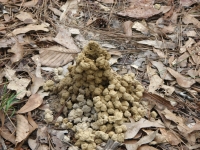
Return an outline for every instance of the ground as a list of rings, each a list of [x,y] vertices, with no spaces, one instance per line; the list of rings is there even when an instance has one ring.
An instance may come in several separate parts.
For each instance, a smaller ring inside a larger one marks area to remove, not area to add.
[[[125,149],[129,150],[138,149],[142,150],[147,149],[153,150],[160,149],[200,149],[200,145],[199,141],[200,137],[200,104],[199,100],[200,84],[200,40],[200,1],[186,0],[139,0],[101,0],[97,1],[79,0],[22,0],[0,0],[0,117],[1,121],[0,134],[0,149],[15,149],[19,150],[32,149],[49,149],[64,150],[74,146],[76,142],[75,133],[70,129],[65,130],[60,126],[59,117],[64,122],[61,118],[65,118],[69,112],[63,108],[56,109],[60,102],[59,96],[47,90],[43,86],[48,80],[52,80],[57,84],[68,72],[68,66],[75,65],[77,56],[90,41],[96,41],[100,46],[108,51],[111,56],[109,63],[113,71],[120,75],[124,75],[128,73],[134,73],[137,80],[141,83],[145,90],[140,101],[145,106],[146,112],[145,116],[136,122],[130,117],[129,123],[125,123],[128,128],[125,134],[125,141],[121,143],[108,140],[97,146],[98,149],[109,149],[113,144],[114,149]]]

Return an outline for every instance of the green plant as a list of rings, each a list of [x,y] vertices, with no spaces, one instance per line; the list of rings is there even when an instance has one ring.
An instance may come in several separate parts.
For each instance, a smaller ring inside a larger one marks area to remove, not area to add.
[[[15,108],[13,106],[17,101],[16,96],[18,95],[15,93],[11,93],[11,91],[7,89],[7,85],[5,84],[1,92],[0,103],[0,110],[3,110],[4,112],[4,113],[8,114],[8,112],[11,117],[15,112]]]

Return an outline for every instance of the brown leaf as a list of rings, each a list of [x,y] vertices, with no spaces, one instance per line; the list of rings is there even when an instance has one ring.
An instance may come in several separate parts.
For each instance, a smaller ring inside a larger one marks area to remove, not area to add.
[[[41,30],[47,32],[50,30],[46,27],[50,26],[46,23],[46,24],[37,25],[31,24],[21,28],[14,29],[11,34],[7,35],[10,36],[17,35],[22,33],[26,33],[30,31],[37,31]]]
[[[27,2],[23,3],[22,3],[24,7],[33,7],[37,4],[39,0],[34,0],[30,1]],[[21,7],[21,4],[20,5]]]
[[[138,150],[159,150],[151,146],[145,145],[143,145],[139,147]]]
[[[13,47],[9,50],[7,51],[15,54],[11,57],[11,62],[14,63],[19,61],[19,60],[23,58],[23,54],[24,50],[22,46],[17,42],[13,45],[15,46],[11,46]]]
[[[38,126],[32,118],[31,114],[32,113],[28,112],[28,116],[29,128],[29,134],[33,132],[34,130],[38,128]]]
[[[62,45],[63,46],[72,50],[74,50],[74,52],[80,52],[80,49],[76,46],[72,37],[71,38],[71,33],[66,29],[64,27],[60,27],[59,30],[59,32],[58,33],[54,39],[54,41]]]
[[[182,118],[178,116],[177,116],[173,113],[167,109],[164,109],[162,112],[167,119],[172,121],[176,123],[177,124],[177,128],[180,129],[178,130],[182,132],[182,134],[187,134],[187,132],[191,129],[189,127],[185,125],[183,118]]]
[[[168,131],[165,129],[160,129],[160,130],[163,136],[164,135],[166,138],[167,142],[168,142],[172,145],[179,145],[177,144],[181,143],[181,141],[177,134],[176,133],[169,130]]]
[[[139,41],[136,43],[143,44],[144,44],[155,47],[156,48],[163,49],[167,48],[171,49],[175,49],[176,46],[175,43],[171,42],[166,42],[151,40],[141,40],[143,41]]]
[[[144,128],[153,127],[157,127],[164,128],[164,127],[163,123],[159,120],[152,122],[143,118],[141,118],[138,122],[128,123],[123,123],[127,126],[127,130],[125,134],[125,139],[129,139],[135,137],[135,136],[139,131],[140,129]]]
[[[62,66],[66,64],[74,59],[73,55],[77,54],[80,51],[69,49],[67,49],[63,47],[57,46],[51,46],[53,47],[45,48],[40,49],[40,56],[41,64],[45,66],[54,67],[58,67]]]
[[[132,28],[133,22],[131,21],[127,21],[123,23],[123,28],[124,32],[127,37],[131,37],[132,35]]]
[[[133,18],[137,18],[141,19],[148,18],[157,14],[162,13],[160,12],[165,12],[169,11],[171,7],[169,6],[161,6],[161,8],[159,9],[154,8],[152,4],[148,5],[147,4],[145,5],[140,2],[142,1],[138,1],[138,3],[136,5],[132,4],[129,8],[125,9],[125,10],[118,13],[116,14],[123,16],[128,16]]]
[[[126,146],[127,150],[137,150],[139,146],[143,145],[144,144],[150,143],[156,136],[156,135],[158,132],[158,130],[154,131],[156,132],[151,133],[148,135],[141,138],[137,143],[133,144],[126,144]]]
[[[189,14],[185,14],[182,20],[185,24],[190,24],[191,23],[197,27],[198,28],[200,28],[200,21],[191,15]]]
[[[22,141],[22,140],[26,139],[27,135],[28,137],[29,131],[29,124],[27,119],[22,115],[16,115],[17,122],[16,135],[16,141],[15,139],[16,143],[18,143]]]
[[[192,86],[195,82],[195,80],[193,79],[187,78],[182,75],[179,73],[168,67],[167,69],[170,73],[171,74],[175,77],[177,82],[181,87],[188,88]]]
[[[149,33],[149,29],[147,27],[147,23],[144,21],[140,22],[134,22],[133,26],[131,27],[135,29],[136,29],[136,30],[141,32],[146,35],[150,34]]]
[[[0,135],[5,139],[9,141],[14,144],[16,144],[15,139],[16,139],[14,135],[14,133],[10,133],[10,132],[7,128],[3,127],[1,127],[0,130]]]
[[[29,85],[30,81],[30,80],[25,78],[21,78],[19,79],[15,74],[16,71],[11,69],[9,67],[5,69],[4,68],[5,76],[9,81],[9,83],[7,87],[7,88],[11,90],[15,90],[17,93],[17,94],[16,98],[20,99],[24,97],[27,91],[26,88]]]
[[[37,93],[37,92],[42,85],[43,87],[44,81],[44,79],[39,77],[32,76],[32,82],[33,82],[31,86],[31,94],[33,94]]]
[[[152,64],[158,69],[160,77],[163,79],[168,80],[173,80],[172,76],[168,73],[166,68],[161,61],[151,61]]]
[[[166,56],[163,51],[162,51],[158,49],[153,48],[153,50],[156,54],[157,52],[157,55],[161,58],[166,58]]]
[[[36,23],[37,21],[38,20],[34,20],[32,14],[27,12],[19,11],[21,12],[17,15],[16,16],[18,19],[26,23]]]
[[[43,100],[39,94],[35,94],[31,96],[23,107],[18,111],[16,112],[19,113],[24,113],[29,112],[37,108],[42,104]]]
[[[147,72],[150,82],[149,89],[148,87],[148,92],[152,93],[156,93],[154,92],[161,87],[163,83],[163,79],[162,79],[158,76],[156,72],[157,72],[156,69],[152,69],[148,64],[147,67]]]
[[[5,115],[3,111],[1,109],[0,112],[0,117],[1,123],[1,127],[3,127],[5,122]]]
[[[195,3],[199,3],[200,1],[198,0],[180,0],[180,4],[183,6],[189,7],[190,6]]]

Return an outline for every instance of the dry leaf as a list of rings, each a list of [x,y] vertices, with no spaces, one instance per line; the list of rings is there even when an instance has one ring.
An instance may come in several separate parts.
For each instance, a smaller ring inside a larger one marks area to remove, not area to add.
[[[130,7],[125,9],[125,10],[118,13],[116,14],[123,16],[128,16],[134,18],[143,19],[148,18],[155,15],[160,13],[163,12],[163,13],[168,11],[172,8],[169,6],[161,6],[161,8],[159,9],[154,8],[152,4],[151,5],[145,4],[147,5],[142,4],[139,0],[137,4],[135,0],[136,5],[132,4]]]
[[[13,53],[15,54],[11,57],[11,62],[13,63],[17,62],[21,59],[23,58],[23,54],[24,50],[22,46],[17,42],[16,42],[14,46],[11,46],[13,47],[9,50],[7,51]]]
[[[17,122],[16,135],[16,141],[15,139],[16,143],[18,143],[22,141],[22,140],[26,139],[27,135],[28,137],[29,131],[29,124],[27,119],[22,115],[16,115]]]
[[[32,14],[27,12],[20,11],[20,14],[16,15],[17,18],[22,21],[26,23],[36,23],[37,21],[38,20],[34,20]]]
[[[180,48],[180,53],[184,53],[187,49],[188,48],[189,48],[193,45],[191,44],[197,43],[193,40],[195,39],[189,38],[188,41],[185,42],[185,45]]]
[[[198,76],[198,71],[193,69],[189,69],[191,70],[187,70],[189,71],[187,72],[189,76],[193,77],[191,78],[196,78],[194,77]]]
[[[72,37],[71,38],[71,33],[66,29],[64,27],[60,27],[59,30],[59,32],[58,33],[54,39],[54,41],[62,45],[63,46],[72,50],[74,50],[74,52],[80,52],[80,49],[76,46]]]
[[[63,47],[57,46],[51,46],[53,47],[45,48],[41,48],[39,52],[40,54],[40,56],[41,64],[45,66],[54,67],[59,67],[64,65],[68,63],[74,59],[73,55],[78,53],[79,51],[72,49],[74,50],[70,49],[67,49]]]
[[[159,150],[151,146],[145,145],[143,145],[139,147],[138,150]]]
[[[16,144],[15,139],[16,139],[14,135],[14,133],[10,133],[10,132],[7,128],[3,127],[1,127],[0,130],[0,135],[5,139],[8,141],[9,141],[14,144]]]
[[[32,113],[28,112],[28,116],[29,128],[29,134],[31,134],[34,130],[38,128],[38,126],[32,118],[31,114]]]
[[[16,78],[15,72],[17,72],[11,69],[7,68],[5,70],[4,68],[5,76],[9,81],[10,81],[7,87],[7,88],[11,90],[15,90],[17,93],[17,94],[16,98],[20,99],[24,97],[27,91],[26,88],[29,85],[30,81],[31,80],[24,78],[20,78],[20,80],[17,76]]]
[[[158,61],[151,61],[152,64],[158,69],[160,77],[163,79],[168,80],[173,80],[172,76],[167,72],[167,68],[164,66],[162,62]]]
[[[61,16],[62,12],[59,10],[53,7],[49,6],[48,7],[49,9],[54,12],[55,15],[60,16]]]
[[[37,31],[41,30],[47,32],[50,30],[46,27],[49,27],[49,24],[45,23],[46,24],[42,23],[41,25],[37,25],[31,24],[21,28],[14,29],[11,34],[7,35],[10,36],[17,35],[22,33],[26,33],[30,31]]]
[[[136,43],[150,45],[150,46],[154,46],[156,48],[163,49],[167,48],[171,49],[175,49],[176,46],[175,43],[171,42],[166,42],[151,40],[141,40],[143,41],[139,41]]]
[[[156,135],[158,132],[158,130],[154,131],[156,132],[151,133],[148,135],[141,138],[137,143],[131,144],[125,144],[125,145],[127,149],[128,150],[137,150],[139,146],[143,145],[144,144],[150,143],[152,140],[153,142],[153,140],[156,136]]]
[[[177,60],[176,64],[182,67],[186,67],[187,65],[187,58],[189,58],[189,54],[190,53],[186,52],[184,53],[180,56],[179,57]]]
[[[33,7],[37,4],[39,0],[34,0],[30,1],[27,2],[23,3],[22,3],[24,7]],[[20,5],[21,7],[21,4]]]
[[[28,140],[28,144],[31,149],[34,150],[35,150],[38,144],[37,140],[34,140],[29,138]]]
[[[163,113],[164,115],[167,119],[172,121],[177,124],[177,128],[180,129],[178,130],[182,132],[182,134],[187,134],[187,132],[191,129],[185,125],[184,120],[184,119],[178,116],[177,116],[173,113],[167,109],[166,108],[162,111],[162,115]]]
[[[180,0],[180,5],[187,7],[191,6],[192,4],[199,3],[200,1],[198,0]]]
[[[31,94],[33,94],[37,93],[37,92],[42,85],[43,87],[44,81],[44,79],[39,77],[32,76],[31,79],[32,77],[32,82],[33,82],[31,86]]]
[[[191,15],[189,14],[184,14],[183,20],[182,18],[183,23],[188,24],[192,23],[194,25],[198,28],[200,28],[200,21]]]
[[[112,65],[118,62],[118,59],[121,57],[117,56],[112,56],[109,61],[109,64]]]
[[[168,67],[167,69],[170,73],[171,75],[175,77],[177,82],[181,87],[188,88],[192,86],[195,82],[195,80],[193,79],[187,78],[185,77],[179,73]]]
[[[152,122],[143,118],[141,118],[138,122],[128,123],[123,123],[127,126],[127,130],[125,134],[125,139],[129,139],[134,138],[137,133],[138,133],[140,129],[144,128],[153,127],[157,127],[164,128],[164,127],[163,123],[159,120]]]
[[[35,94],[31,96],[23,107],[18,111],[16,112],[19,113],[24,113],[29,112],[37,108],[42,104],[43,100],[39,94]]]
[[[123,23],[123,28],[124,32],[127,37],[131,37],[132,35],[132,28],[133,22],[131,21],[127,21]]]
[[[161,50],[153,48],[153,50],[156,54],[157,52],[157,55],[161,58],[166,58],[166,54],[165,56],[164,52],[161,51]]]
[[[157,73],[156,69],[152,69],[148,64],[147,67],[147,72],[150,82],[149,89],[148,87],[148,92],[152,93],[156,93],[154,92],[161,87],[163,83],[163,81],[157,74]]]
[[[63,21],[67,16],[66,17],[67,12],[69,12],[70,10],[71,14],[70,12],[71,16],[73,16],[74,17],[77,12],[79,7],[78,6],[78,0],[70,0],[66,1],[66,3],[60,8],[63,12],[60,16],[60,21]]]
[[[168,131],[165,129],[160,129],[160,130],[163,136],[164,135],[166,138],[167,142],[168,142],[172,145],[179,145],[177,144],[181,143],[181,141],[177,134],[176,133],[169,130]]]
[[[134,22],[134,24],[133,24],[132,28],[136,29],[136,30],[141,32],[146,35],[150,34],[149,33],[149,31],[147,27],[145,26],[147,26],[146,22],[141,22],[143,23],[138,22]],[[144,26],[144,24],[145,24],[145,25]]]
[[[35,63],[37,67],[36,66],[36,70],[35,73],[36,77],[42,78],[41,71],[41,64],[39,55],[33,55],[35,56],[31,57],[32,59]]]

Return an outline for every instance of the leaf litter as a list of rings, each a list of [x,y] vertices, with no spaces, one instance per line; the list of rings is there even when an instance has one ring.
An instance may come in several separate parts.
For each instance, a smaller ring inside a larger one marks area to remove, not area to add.
[[[39,109],[57,99],[42,90],[43,83],[50,78],[58,82],[54,76],[64,76],[67,71],[66,66],[73,64],[74,59],[88,41],[93,40],[98,42],[103,47],[107,48],[112,56],[110,62],[113,69],[122,74],[129,72],[133,72],[146,89],[142,101],[148,109],[149,113],[137,122],[133,122],[126,124],[129,127],[125,137],[125,142],[121,145],[113,142],[114,145],[120,149],[153,149],[168,149],[184,147],[186,149],[199,149],[199,124],[200,112],[199,97],[200,88],[199,84],[200,70],[199,66],[200,62],[199,11],[200,6],[199,1],[185,0],[175,1],[158,1],[154,0],[142,1],[124,1],[122,4],[120,1],[104,0],[98,2],[81,0],[53,1],[40,1],[36,0],[28,1],[12,1],[0,0],[0,95],[4,94],[4,84],[9,92],[16,95],[17,102],[12,104],[14,109],[7,112],[1,112],[1,121],[2,125],[0,129],[1,141],[5,147],[20,149],[20,148],[43,149],[62,149],[62,147],[74,147],[73,134],[70,130],[62,131],[61,129],[55,130],[53,124],[45,125],[43,110]],[[59,68],[63,68],[64,70],[62,75],[55,72]],[[38,130],[36,138],[31,134],[34,130]],[[60,114],[58,110],[55,114]]]

